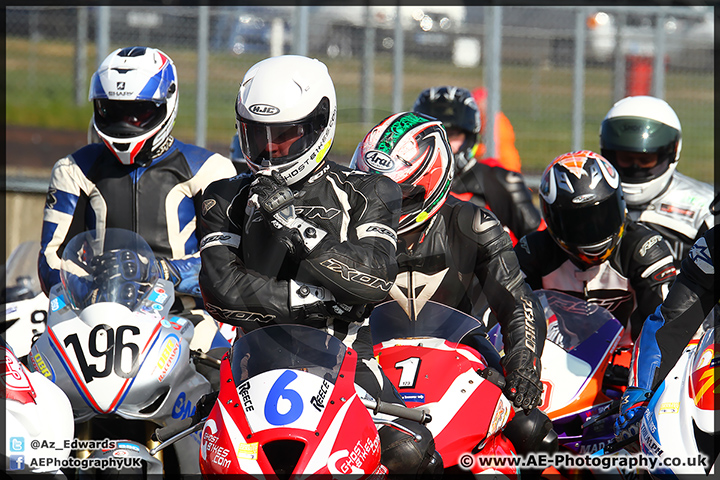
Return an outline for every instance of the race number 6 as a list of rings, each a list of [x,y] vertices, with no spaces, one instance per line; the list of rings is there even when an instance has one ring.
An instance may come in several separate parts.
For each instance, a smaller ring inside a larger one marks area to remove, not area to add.
[[[303,411],[303,400],[299,393],[292,389],[286,387],[298,377],[297,373],[291,370],[286,370],[280,375],[271,388],[265,401],[264,413],[267,421],[271,424],[277,426],[290,424],[297,420],[301,415]]]

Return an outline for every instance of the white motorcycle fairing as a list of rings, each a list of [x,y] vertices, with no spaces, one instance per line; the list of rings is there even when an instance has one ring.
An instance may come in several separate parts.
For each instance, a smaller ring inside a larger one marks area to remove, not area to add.
[[[650,472],[653,477],[673,478],[689,474],[715,476],[715,458],[710,458],[713,442],[719,427],[714,420],[717,413],[714,399],[717,395],[718,370],[720,366],[720,351],[718,339],[720,332],[717,328],[710,328],[697,343],[693,342],[686,348],[681,357],[654,394],[643,417],[640,429],[639,439],[641,448],[644,454],[658,459],[658,467]],[[673,463],[683,462],[679,466]]]

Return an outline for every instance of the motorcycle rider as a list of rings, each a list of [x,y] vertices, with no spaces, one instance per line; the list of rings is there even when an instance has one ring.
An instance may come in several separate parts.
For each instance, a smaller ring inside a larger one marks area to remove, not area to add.
[[[197,277],[200,268],[199,237],[196,232],[196,218],[203,189],[212,181],[234,175],[235,171],[229,159],[200,147],[181,142],[171,135],[177,113],[179,89],[177,72],[173,61],[163,52],[152,47],[137,46],[117,49],[107,56],[91,79],[89,99],[93,104],[92,126],[101,142],[92,143],[57,161],[52,171],[44,211],[38,269],[43,291],[47,294],[52,286],[60,282],[59,272],[61,255],[68,241],[80,232],[91,229],[122,228],[136,232],[146,240],[155,254],[161,276],[174,282],[177,299],[172,311],[191,311],[200,315],[201,298]]]
[[[517,408],[523,408],[528,415],[516,415],[505,431],[517,431],[518,435],[511,439],[518,449],[526,448],[528,452],[553,447],[542,442],[552,442],[552,435],[545,439],[552,427],[551,422],[536,406],[540,405],[543,386],[540,380],[541,365],[540,360],[544,343],[546,326],[542,309],[537,298],[522,278],[510,239],[495,215],[487,209],[448,195],[455,171],[450,144],[441,122],[423,114],[404,112],[391,115],[374,127],[358,145],[350,166],[363,172],[384,174],[399,184],[403,194],[398,233],[397,256],[399,271],[388,295],[400,304],[412,320],[429,300],[444,304],[469,314],[481,290],[485,291],[491,307],[501,324],[506,353],[496,368],[504,372],[506,383],[504,392]],[[498,355],[482,330],[469,341],[494,366],[493,357]]]
[[[252,174],[214,182],[205,190],[200,228],[202,234],[200,283],[206,307],[215,318],[249,331],[272,323],[297,323],[323,329],[358,352],[356,382],[374,397],[393,403],[403,403],[373,356],[368,317],[371,305],[385,297],[397,272],[395,257],[397,226],[401,196],[399,187],[388,178],[355,172],[325,159],[334,139],[337,117],[335,89],[326,66],[318,60],[292,54],[264,59],[247,70],[238,93],[235,110],[240,145]],[[420,441],[387,425],[379,428],[383,463],[391,474],[421,474],[442,471],[442,459],[436,454],[432,434],[422,425],[404,420],[397,421],[419,435]]]
[[[664,100],[650,96],[630,96],[617,101],[607,113],[599,128],[600,152],[619,172],[630,219],[646,225],[662,234],[670,246],[677,269],[692,246],[715,222],[708,208],[714,197],[712,186],[691,178],[676,171],[682,147],[682,131],[679,119],[672,107]]]
[[[720,292],[714,282],[714,271],[715,225],[698,239],[682,262],[682,267],[666,298],[646,320],[633,350],[628,387],[622,397],[619,416],[614,426],[615,441],[619,442],[630,439],[639,433],[640,422],[654,392],[663,381],[682,355],[682,353],[703,321],[718,303],[720,299]],[[717,196],[714,203],[719,203]]]
[[[509,232],[514,245],[522,236],[542,228],[540,213],[533,203],[531,193],[520,173],[506,169],[499,165],[494,166],[487,162],[478,162],[474,157],[474,151],[477,147],[481,124],[479,109],[470,91],[464,88],[453,86],[439,86],[426,89],[419,94],[413,106],[413,111],[433,117],[441,121],[446,130],[455,160],[455,170],[451,193],[462,200],[468,200],[492,211],[502,224]]]
[[[662,301],[677,273],[669,248],[658,233],[628,219],[618,172],[607,160],[595,152],[583,150],[563,154],[554,159],[544,171],[539,188],[541,211],[548,228],[544,231],[531,233],[520,240],[514,248],[526,280],[533,289],[548,289],[561,291],[608,309],[626,328],[630,327],[630,337],[633,341],[639,334],[642,322]]]

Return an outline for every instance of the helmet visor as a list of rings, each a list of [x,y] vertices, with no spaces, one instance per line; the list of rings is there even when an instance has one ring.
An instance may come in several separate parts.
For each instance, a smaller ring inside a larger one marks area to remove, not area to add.
[[[282,165],[298,158],[309,150],[317,142],[328,123],[329,115],[329,102],[328,98],[323,98],[319,105],[310,115],[298,121],[282,123],[263,123],[243,118],[237,115],[240,146],[245,156],[252,162],[259,165],[270,166]]]
[[[616,195],[607,198],[598,204],[582,208],[552,209],[544,205],[543,212],[546,222],[554,236],[569,246],[586,246],[597,245],[620,231],[625,219],[625,203]]]
[[[94,99],[94,118],[95,124],[100,131],[109,136],[119,138],[128,138],[138,136],[149,132],[159,125],[166,116],[166,103],[156,103],[152,101],[127,101],[103,99]]]
[[[658,152],[662,149],[680,140],[680,132],[675,128],[661,122],[641,117],[613,117],[602,122],[600,134],[602,144],[600,148],[610,150],[618,150],[636,152]]]

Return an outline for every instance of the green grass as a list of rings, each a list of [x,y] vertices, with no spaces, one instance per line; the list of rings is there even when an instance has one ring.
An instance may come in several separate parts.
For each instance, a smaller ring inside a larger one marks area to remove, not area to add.
[[[67,42],[30,42],[24,39],[6,38],[6,124],[78,130],[86,130],[92,111],[86,95],[95,55],[92,45],[88,50],[88,68],[79,106],[74,103],[73,78],[73,45]],[[526,173],[539,173],[555,157],[570,150],[572,145],[572,68],[566,67],[504,65],[501,75],[502,87],[502,109],[514,125],[517,146]],[[708,182],[712,181],[714,144],[713,73],[669,72],[666,78],[666,99],[675,109],[683,124],[683,151],[679,171]],[[374,95],[369,124],[362,123],[361,93],[362,63],[360,59],[320,59],[326,62],[336,87],[338,102],[338,126],[333,155],[348,161],[357,144],[373,125],[392,113],[393,69],[392,55],[378,53],[374,68]],[[234,131],[234,102],[239,84],[246,70],[263,57],[250,55],[236,56],[228,52],[212,52],[209,59],[207,141],[228,143]],[[403,109],[410,109],[418,93],[429,86],[452,84],[472,89],[482,84],[482,67],[460,69],[453,66],[449,59],[423,59],[408,56],[405,61],[403,77]],[[180,107],[174,132],[177,137],[192,142],[195,136],[197,57],[193,50],[169,45],[160,47],[173,58],[179,71]],[[588,67],[585,73],[584,135],[582,148],[598,150],[598,127],[612,103],[612,71],[608,68]]]

